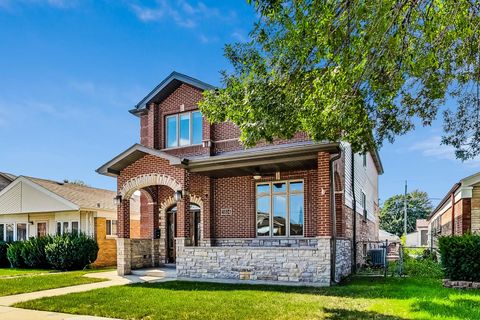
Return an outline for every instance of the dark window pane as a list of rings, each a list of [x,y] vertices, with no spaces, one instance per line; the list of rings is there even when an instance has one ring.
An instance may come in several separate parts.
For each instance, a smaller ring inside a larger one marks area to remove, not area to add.
[[[273,191],[276,193],[285,193],[286,191],[286,183],[274,183],[273,186]]]
[[[256,212],[257,220],[257,235],[260,236],[269,236],[270,234],[270,222],[269,224],[270,216],[270,197],[258,197],[257,200],[257,214]]]
[[[290,196],[290,235],[295,236],[303,235],[304,215],[304,199],[303,194],[295,194]]]
[[[112,235],[111,226],[111,220],[106,220],[106,235]]]
[[[37,237],[43,237],[47,235],[47,223],[43,222],[41,223],[37,223]]]
[[[192,115],[192,144],[201,144],[202,142],[202,116],[201,112],[193,112]]]
[[[176,147],[177,145],[177,118],[176,116],[166,117],[167,145],[167,147]]]
[[[262,194],[260,193],[265,193],[269,194],[270,192],[270,185],[268,184],[261,184],[257,185],[257,195]]]
[[[190,114],[183,114],[181,115],[180,116],[180,146],[190,145]]]
[[[63,233],[68,233],[70,232],[69,227],[69,222],[63,222]]]
[[[27,240],[27,225],[24,223],[17,223],[17,241],[23,241]]]
[[[57,235],[61,235],[62,234],[61,227],[62,226],[61,222],[57,222]]]
[[[5,228],[4,224],[0,224],[0,241],[5,241],[4,232],[5,232]]]
[[[273,198],[273,235],[278,236],[286,236],[286,221],[287,205],[286,196],[282,195],[274,195]]]
[[[73,234],[78,234],[79,232],[79,222],[75,221],[73,223],[72,221],[71,228],[72,229],[71,232]]]
[[[6,242],[13,242],[14,240],[14,225],[12,224],[6,224]]]
[[[304,191],[303,186],[303,182],[301,181],[297,181],[293,182],[290,182],[290,192],[302,192]]]

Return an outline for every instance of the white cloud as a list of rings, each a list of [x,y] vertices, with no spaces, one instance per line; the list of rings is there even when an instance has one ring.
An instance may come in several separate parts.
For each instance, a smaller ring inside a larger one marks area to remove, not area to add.
[[[131,2],[130,7],[140,21],[149,22],[168,20],[173,21],[178,26],[186,28],[193,28],[204,22],[205,20],[213,18],[224,21],[231,20],[236,13],[232,12],[227,15],[223,15],[218,8],[210,7],[201,2],[197,2],[196,4],[192,4],[184,0],[171,1],[165,0],[157,0],[154,6],[146,6]]]
[[[231,33],[231,37],[236,41],[240,42],[244,42],[248,41],[248,37],[245,35],[244,31],[240,30],[235,30]]]
[[[411,151],[419,152],[425,157],[432,158],[438,160],[445,160],[454,162],[458,163],[462,161],[455,157],[455,149],[451,146],[441,144],[441,136],[435,135],[423,140],[417,142],[412,145],[409,149]],[[472,167],[480,167],[480,159],[473,159],[463,162],[463,163]]]
[[[14,0],[0,0],[0,8],[5,9],[12,9],[21,5],[34,5],[47,6],[56,8],[63,9],[74,7],[78,4],[76,0]]]

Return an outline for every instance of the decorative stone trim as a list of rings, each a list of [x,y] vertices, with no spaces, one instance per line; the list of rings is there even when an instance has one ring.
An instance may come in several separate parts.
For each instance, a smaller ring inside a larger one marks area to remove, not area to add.
[[[456,281],[448,279],[444,279],[443,282],[443,286],[448,288],[465,289],[480,289],[480,282],[466,281]]]
[[[161,185],[169,187],[175,191],[182,190],[182,185],[170,176],[164,174],[152,173],[148,174],[140,175],[125,182],[121,189],[120,189],[119,193],[124,199],[128,199],[132,196],[135,191],[149,186],[156,185]]]

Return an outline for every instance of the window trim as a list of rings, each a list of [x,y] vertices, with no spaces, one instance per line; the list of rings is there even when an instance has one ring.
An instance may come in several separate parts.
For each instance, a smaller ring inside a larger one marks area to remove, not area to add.
[[[27,222],[15,222],[14,225],[14,241],[25,241],[29,239],[29,223]],[[18,240],[18,226],[19,224],[23,224],[25,225],[25,229],[26,235],[25,240]]]
[[[194,146],[201,146],[203,139],[203,115],[200,110],[191,110],[193,111],[182,112],[173,114],[165,115],[164,122],[165,123],[164,128],[164,149],[173,149],[189,147]],[[189,123],[189,144],[184,145],[180,145],[180,119],[181,115],[188,115]],[[193,113],[200,113],[202,122],[202,141],[199,143],[193,144]],[[168,132],[167,119],[174,118],[176,119],[176,144],[173,146],[168,146]]]
[[[43,221],[35,221],[35,236],[36,238],[40,237],[38,235],[38,224],[40,224],[45,223],[46,227],[46,235],[49,235],[49,226],[48,221],[41,220]]]
[[[257,221],[256,216],[257,216],[257,204],[258,206],[257,198],[262,197],[269,196],[270,200],[269,202],[270,206],[269,219],[269,236],[264,236],[258,235],[258,229],[257,222],[255,224],[255,232],[256,238],[280,239],[283,238],[301,238],[305,237],[305,179],[292,179],[290,180],[283,180],[256,182],[255,185],[255,221]],[[303,214],[303,226],[301,235],[291,235],[290,232],[290,195],[294,194],[292,195],[298,194],[303,195],[303,205],[304,209]],[[274,212],[273,207],[274,195],[286,195],[286,228],[285,235],[279,235],[277,236],[273,234],[274,229],[273,224],[273,216]],[[290,192],[290,184],[295,182],[302,182],[303,186],[303,190]],[[277,183],[286,183],[286,192],[274,192],[273,185]],[[269,184],[270,192],[268,193],[263,193],[257,194],[257,185],[266,185]]]
[[[82,232],[81,227],[80,220],[56,220],[55,223],[56,228],[55,229],[55,233],[58,234],[57,232],[58,230],[58,223],[62,224],[61,225],[61,231],[60,235],[62,235],[66,233],[65,231],[64,228],[64,223],[68,223],[67,228],[68,228],[68,232],[67,233],[72,233],[72,224],[73,222],[77,222],[78,224],[78,233],[80,233]]]
[[[117,238],[118,236],[118,219],[106,219],[105,222],[105,232],[106,238]],[[112,228],[110,225],[110,234],[107,233],[107,228],[109,221],[111,225],[112,220],[117,222],[117,234],[112,234],[111,232]]]

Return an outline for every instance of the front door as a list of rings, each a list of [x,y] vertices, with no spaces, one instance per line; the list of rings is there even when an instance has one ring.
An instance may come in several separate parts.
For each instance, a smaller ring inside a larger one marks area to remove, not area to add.
[[[167,211],[167,263],[175,263],[176,253],[175,241],[176,231],[176,211],[170,210],[171,211]]]

